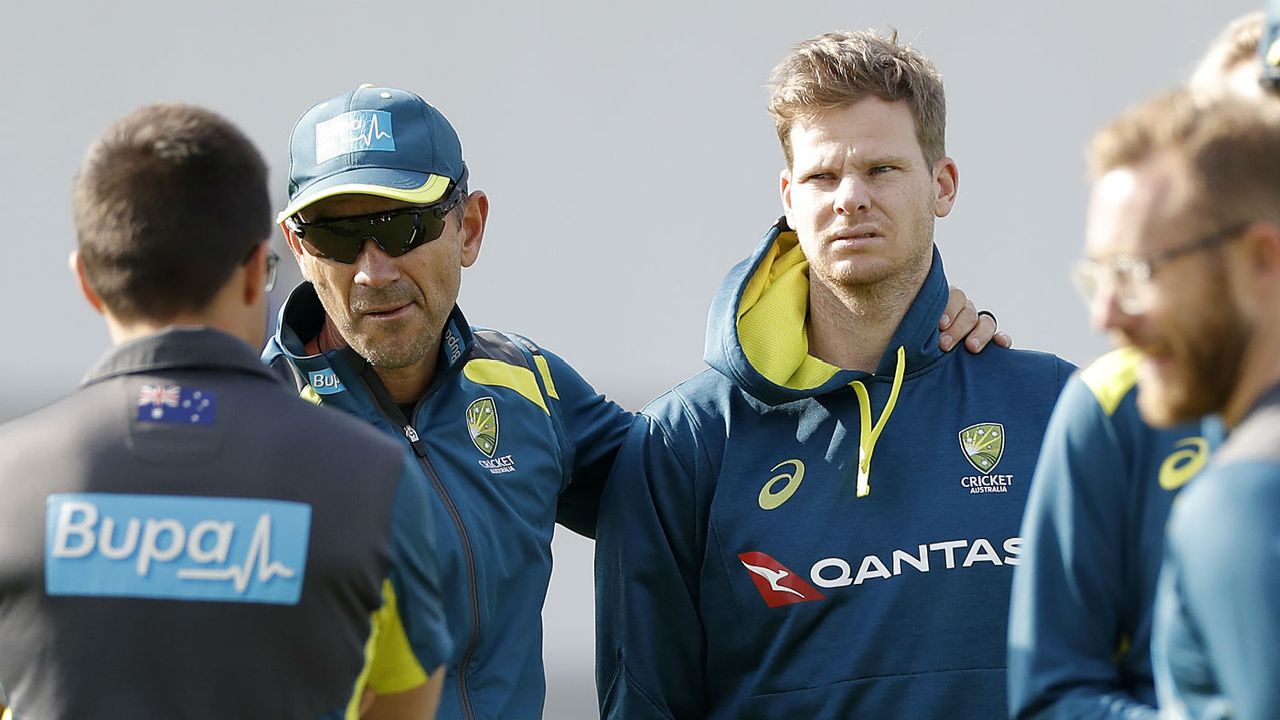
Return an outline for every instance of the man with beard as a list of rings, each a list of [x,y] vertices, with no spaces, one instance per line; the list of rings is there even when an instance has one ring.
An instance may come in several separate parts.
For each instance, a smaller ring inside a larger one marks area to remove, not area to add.
[[[1280,164],[1259,160],[1280,157],[1280,107],[1273,103],[1179,91],[1139,106],[1099,132],[1090,151],[1093,181],[1085,248],[1091,270],[1093,321],[1140,356],[1138,406],[1145,420],[1160,427],[1218,412],[1231,435],[1206,470],[1182,493],[1169,518],[1165,561],[1157,589],[1153,657],[1160,708],[1174,718],[1276,718],[1280,707],[1280,557],[1280,349],[1280,173]]]
[[[551,570],[550,545],[555,521],[589,536],[594,535],[599,491],[631,416],[598,394],[565,362],[520,336],[470,327],[456,303],[463,269],[477,261],[490,207],[485,193],[468,190],[468,172],[457,133],[443,115],[415,94],[392,88],[364,86],[311,107],[298,122],[291,136],[290,203],[278,217],[305,279],[282,308],[279,329],[263,356],[296,384],[303,396],[360,417],[404,443],[422,480],[433,492],[447,616],[457,635],[440,710],[441,718],[541,718],[544,695],[541,612]],[[426,677],[413,657],[402,650],[396,618],[387,617],[386,642],[377,647],[369,684],[378,694],[374,712],[411,709]],[[951,333],[962,338],[980,319],[958,291],[946,311],[939,304],[930,319],[935,328],[945,311]],[[991,337],[995,324],[987,321],[965,345],[975,351]]]
[[[1107,353],[1071,379],[1051,418],[1023,521],[1024,557],[1014,573],[1009,639],[1010,717],[1021,719],[1074,718],[1152,719],[1158,715],[1150,648],[1156,584],[1163,553],[1165,524],[1176,495],[1205,464],[1222,435],[1218,422],[1195,419],[1167,428],[1152,428],[1139,416],[1137,372],[1142,356],[1131,347]],[[1264,24],[1262,12],[1233,20],[1206,52],[1188,83],[1198,91],[1260,97],[1258,47]],[[1096,265],[1086,262],[1080,266],[1076,281],[1087,294],[1096,284]]]
[[[945,151],[945,101],[940,74],[918,51],[871,32],[826,34],[800,43],[774,71],[770,106],[786,162],[778,183],[784,215],[723,283],[708,322],[705,371],[651,403],[633,424],[604,493],[597,550],[598,689],[605,718],[996,718],[1005,712],[1004,642],[1011,567],[1020,555],[1017,529],[1045,423],[1072,366],[1048,354],[1000,350],[945,355],[938,350],[936,317],[946,300],[946,279],[933,236],[935,219],[950,214],[959,174]]]

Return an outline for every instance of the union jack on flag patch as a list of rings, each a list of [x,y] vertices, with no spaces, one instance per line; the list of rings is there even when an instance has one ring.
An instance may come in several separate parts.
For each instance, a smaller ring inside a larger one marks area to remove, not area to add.
[[[214,423],[215,397],[213,393],[199,389],[185,389],[178,385],[158,385],[144,384],[140,387],[137,403],[137,421],[145,423],[159,423],[193,425],[210,425]]]

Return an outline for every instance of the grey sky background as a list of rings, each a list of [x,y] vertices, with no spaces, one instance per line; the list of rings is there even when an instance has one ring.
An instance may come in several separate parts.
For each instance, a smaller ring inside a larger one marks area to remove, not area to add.
[[[6,325],[0,361],[0,420],[33,409],[69,391],[109,343],[104,326],[77,294],[65,263],[74,241],[69,205],[70,183],[86,146],[108,123],[139,105],[160,100],[194,102],[222,112],[250,133],[271,164],[276,206],[285,204],[288,133],[309,105],[365,82],[411,88],[441,109],[459,131],[473,184],[491,198],[490,222],[478,265],[465,273],[460,303],[472,323],[521,332],[566,358],[599,389],[632,409],[701,368],[705,312],[724,272],[749,252],[780,211],[776,186],[782,158],[765,106],[767,73],[794,43],[826,30],[893,27],[935,61],[945,77],[949,103],[948,152],[958,163],[961,181],[956,209],[936,227],[949,278],[998,316],[1020,347],[1047,350],[1084,364],[1108,347],[1092,332],[1066,272],[1080,252],[1086,194],[1082,150],[1095,128],[1136,100],[1179,83],[1226,21],[1263,5],[1257,0],[1158,0],[1058,2],[675,2],[371,3],[173,2],[122,0],[95,4],[24,3],[7,6],[0,69],[0,190],[6,238],[0,297]],[[546,608],[547,718],[594,718],[591,543],[563,532],[556,540],[557,566]],[[281,298],[297,273],[282,278]]]

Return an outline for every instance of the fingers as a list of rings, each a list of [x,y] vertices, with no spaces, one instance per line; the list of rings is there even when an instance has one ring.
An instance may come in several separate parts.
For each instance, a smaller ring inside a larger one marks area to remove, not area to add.
[[[989,342],[995,331],[995,327],[992,323],[985,331],[980,321],[976,308],[972,302],[965,298],[962,303],[949,314],[951,323],[942,329],[939,345],[944,352],[952,350],[960,340],[964,339],[968,340],[975,339],[979,340],[979,350]]]
[[[968,300],[967,296],[960,288],[953,286],[949,286],[949,293],[947,305],[942,316],[939,321],[939,330],[945,332],[949,329],[952,324],[952,320],[963,310]]]

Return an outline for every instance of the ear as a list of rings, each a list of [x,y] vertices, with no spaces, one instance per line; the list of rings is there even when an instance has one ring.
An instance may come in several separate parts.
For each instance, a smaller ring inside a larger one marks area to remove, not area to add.
[[[311,283],[308,263],[304,261],[305,252],[302,247],[300,239],[295,234],[283,221],[279,225],[284,237],[287,245],[304,279]]]
[[[104,304],[93,289],[88,279],[83,260],[78,250],[70,252],[68,260],[70,270],[77,282],[81,294],[91,307],[100,314],[106,314]]]
[[[794,229],[796,226],[792,218],[791,194],[792,178],[791,169],[788,167],[780,171],[779,187],[780,197],[788,226]]]
[[[489,209],[489,204],[486,193],[478,190],[469,194],[462,222],[461,266],[465,268],[473,265],[478,258],[486,226]]]
[[[936,191],[934,203],[934,215],[940,218],[948,215],[954,204],[958,187],[958,169],[954,161],[948,157],[943,157],[935,163],[933,172]]]
[[[264,297],[266,292],[264,287],[267,273],[266,266],[270,243],[268,240],[262,240],[256,247],[244,265],[243,284],[241,295],[246,306],[256,306]]]

